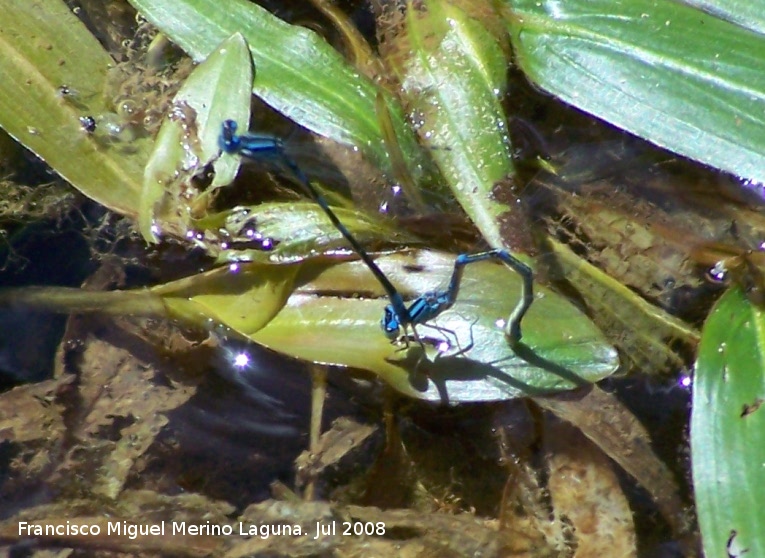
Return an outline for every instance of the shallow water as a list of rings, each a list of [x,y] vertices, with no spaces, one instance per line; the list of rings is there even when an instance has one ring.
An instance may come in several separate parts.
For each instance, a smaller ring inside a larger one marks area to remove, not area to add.
[[[376,507],[408,510],[414,517],[379,516],[397,529],[389,541],[428,540],[432,547],[456,549],[474,533],[495,542],[497,548],[540,556],[556,546],[573,553],[573,532],[615,537],[640,556],[673,556],[692,551],[697,541],[693,523],[688,434],[691,375],[698,332],[646,349],[637,334],[651,333],[651,321],[615,325],[601,306],[582,295],[590,292],[553,264],[540,267],[538,279],[557,287],[591,315],[621,353],[624,377],[609,378],[599,386],[623,405],[611,415],[594,408],[578,425],[587,436],[569,430],[543,399],[444,407],[390,397],[379,380],[352,380],[344,369],[331,372],[323,426],[327,434],[314,454],[297,457],[308,448],[312,379],[308,365],[247,342],[224,337],[219,330],[194,332],[160,319],[58,316],[18,307],[0,310],[0,383],[5,429],[0,431],[0,518],[14,521],[18,513],[49,521],[107,515],[134,521],[214,521],[309,522],[327,512],[292,501],[316,477],[315,496],[338,505],[359,504],[368,515]],[[719,242],[741,252],[761,250],[765,232],[757,192],[731,178],[681,161],[551,100],[519,80],[509,100],[517,116],[511,131],[521,159],[543,156],[558,166],[557,178],[527,169],[502,194],[517,198],[529,228],[562,243],[638,297],[698,328],[726,285],[704,276]],[[100,289],[150,286],[195,273],[213,265],[198,252],[176,244],[148,249],[134,232],[78,196],[28,228],[3,213],[10,249],[1,261],[0,287],[49,285],[78,286],[103,265]],[[433,243],[459,251],[477,244],[472,230],[456,239],[453,231],[466,228],[459,216],[429,214],[420,219],[406,210],[406,227]],[[636,454],[666,464],[674,501],[661,508],[658,484],[643,486],[611,462]],[[621,450],[606,449],[598,435],[636,416],[649,434]],[[312,175],[345,178],[342,167],[357,165],[359,158],[323,145],[324,152],[304,157],[309,168],[331,159],[333,169],[312,169]],[[16,169],[15,181],[32,184],[47,176],[45,165],[21,151],[7,165]],[[374,178],[359,170],[348,185],[367,208],[389,207],[378,191],[362,187]],[[611,527],[593,517],[621,517],[623,530],[614,535]],[[51,537],[40,543],[76,547],[77,539]],[[27,543],[0,530],[6,550]],[[100,540],[90,550],[106,554],[113,541]],[[438,521],[471,521],[475,513],[476,524],[450,524],[440,532]],[[336,417],[352,417],[357,423],[331,426]],[[287,185],[276,180],[267,189],[279,193]],[[547,256],[553,251],[542,242],[536,255]],[[574,504],[593,501],[589,515]],[[166,540],[160,552],[179,551]],[[584,486],[584,496],[564,487]],[[119,543],[117,552],[136,551]],[[386,431],[385,414],[394,416]]]

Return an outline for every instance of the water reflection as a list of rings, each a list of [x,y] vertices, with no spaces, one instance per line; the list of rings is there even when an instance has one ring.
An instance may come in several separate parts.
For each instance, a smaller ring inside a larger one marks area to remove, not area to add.
[[[164,466],[173,469],[178,488],[198,490],[216,498],[221,498],[242,505],[269,498],[271,482],[278,480],[292,487],[294,476],[293,463],[298,454],[307,448],[310,411],[310,378],[303,365],[255,345],[229,341],[212,358],[211,367],[215,372],[208,375],[188,403],[169,414],[172,435],[177,445]],[[343,394],[338,394],[330,385],[330,395],[325,409],[326,423],[343,414],[353,414],[354,407]]]

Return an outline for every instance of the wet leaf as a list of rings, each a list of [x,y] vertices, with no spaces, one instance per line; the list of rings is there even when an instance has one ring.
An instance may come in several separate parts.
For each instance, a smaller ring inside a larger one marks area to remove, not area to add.
[[[188,375],[172,377],[177,373],[172,367],[165,368],[158,356],[153,361],[136,356],[146,346],[122,328],[114,326],[100,332],[103,338],[87,337],[75,365],[66,372],[77,374],[78,407],[69,409],[69,416],[79,419],[69,427],[77,434],[78,446],[57,466],[57,472],[65,485],[75,478],[83,484],[82,489],[110,499],[117,498],[136,462],[148,449],[169,421],[167,414],[185,403],[194,395],[196,388]]]
[[[47,380],[34,384],[27,384],[13,388],[0,394],[0,439],[7,456],[13,456],[6,460],[3,472],[3,480],[0,495],[4,501],[9,501],[8,495],[21,493],[26,487],[36,484],[40,477],[49,473],[51,464],[58,462],[62,443],[67,431],[63,415],[63,407],[57,400],[57,394],[69,389],[74,377],[69,377]]]
[[[744,28],[760,33],[765,33],[765,3],[761,0],[686,0],[682,3],[692,6],[697,7],[702,10],[726,21],[732,22]]]
[[[765,554],[765,512],[760,504],[765,498],[765,475],[763,468],[765,455],[765,374],[765,312],[751,303],[738,288],[729,291],[720,299],[704,324],[695,373],[691,422],[691,447],[693,478],[698,517],[706,556],[740,556],[746,548],[751,556]]]
[[[237,33],[226,40],[202,63],[196,67],[174,99],[170,113],[163,123],[145,170],[138,219],[142,235],[148,242],[157,242],[159,232],[174,232],[178,237],[185,234],[190,211],[189,180],[219,154],[218,140],[221,122],[230,117],[245,122],[249,121],[250,90],[252,79],[252,64],[247,46],[242,36]],[[216,176],[211,188],[231,183],[240,167],[238,158],[225,157],[215,162]]]
[[[387,302],[380,287],[362,263],[351,262],[326,268],[308,282],[298,279],[296,290],[285,307],[268,325],[250,337],[257,342],[305,360],[346,366],[372,371],[405,395],[435,401],[490,401],[569,389],[598,380],[612,373],[618,365],[617,355],[587,318],[572,305],[547,289],[540,289],[537,298],[523,323],[523,347],[516,353],[508,346],[501,323],[515,307],[520,288],[520,278],[503,265],[487,262],[471,264],[466,270],[457,304],[432,323],[442,329],[419,328],[429,345],[446,343],[450,350],[442,355],[425,354],[414,344],[407,350],[391,344],[380,331],[381,312]],[[406,298],[431,290],[444,287],[452,271],[454,256],[438,252],[416,251],[377,258],[378,263]],[[460,348],[465,354],[456,356]]]
[[[299,269],[299,265],[266,265],[255,263],[249,263],[242,266],[218,268],[211,271],[153,288],[152,295],[160,297],[170,315],[176,316],[191,324],[206,327],[215,324],[221,324],[245,336],[251,336],[269,322],[281,309],[292,291],[293,281]]]
[[[504,333],[504,321],[515,307],[520,291],[520,278],[504,266],[491,262],[474,263],[466,270],[457,304],[428,326],[419,328],[428,352],[412,341],[408,350],[390,343],[379,328],[386,299],[379,284],[363,263],[356,261],[338,264],[315,259],[293,264],[241,263],[142,291],[97,293],[66,289],[7,289],[0,302],[69,311],[127,312],[140,315],[169,315],[203,328],[221,324],[224,332],[238,333],[279,352],[308,361],[349,367],[373,373],[407,396],[436,401],[491,401],[566,390],[597,381],[617,370],[619,357],[587,317],[566,300],[546,288],[538,288],[536,300],[523,322],[524,336],[520,347],[511,350]],[[425,292],[445,287],[452,272],[455,255],[426,251],[378,257],[378,263],[406,298],[412,299]]]
[[[203,238],[200,242],[208,254],[217,256],[219,262],[234,262],[253,261],[277,263],[297,262],[320,254],[349,252],[348,244],[317,204],[310,202],[280,203],[264,203],[254,206],[241,206],[195,221],[195,229]],[[383,243],[392,245],[401,244],[418,245],[418,239],[401,231],[384,221],[371,218],[366,214],[355,210],[336,207],[332,209],[340,220],[363,245],[370,246]]]
[[[378,89],[370,80],[362,76],[317,34],[306,28],[289,24],[277,18],[258,5],[240,0],[131,0],[131,4],[196,60],[203,61],[224,39],[240,31],[249,44],[256,69],[253,92],[271,106],[299,124],[316,133],[347,145],[356,146],[374,158],[378,165],[387,169],[388,163],[380,127],[375,114],[375,101]],[[413,133],[406,124],[401,107],[389,97],[389,106],[395,107],[391,116],[411,171],[417,176],[422,176],[422,155]]]
[[[238,122],[249,122],[250,116],[251,88],[253,76],[252,61],[247,43],[240,33],[236,33],[221,44],[216,50],[203,64],[209,66],[209,73],[200,73],[201,66],[189,77],[186,83],[188,90],[184,88],[179,92],[177,100],[186,103],[196,111],[202,162],[214,161],[215,175],[211,185],[212,189],[233,182],[241,163],[234,158],[217,157],[220,150],[219,143],[222,122],[227,119],[233,119]]]
[[[64,381],[58,379],[46,381],[31,385],[20,386],[0,394],[0,435],[4,442],[15,442],[19,443],[50,439],[56,439],[63,434],[65,428],[61,415],[61,410],[58,405],[54,404],[55,391],[65,385],[69,380]],[[28,417],[36,417],[36,421],[30,421]]]
[[[500,100],[506,89],[506,71],[509,59],[502,47],[502,37],[495,36],[483,22],[457,7],[441,0],[430,0],[421,4],[408,6],[405,27],[387,48],[391,50],[386,59],[393,67],[403,88],[403,93],[414,119],[419,122],[418,131],[434,149],[432,155],[458,201],[490,244],[495,247],[504,246],[496,218],[511,208],[493,199],[492,190],[495,183],[513,172],[510,143],[505,124],[506,119]]]
[[[93,135],[85,130],[80,119],[90,117],[97,121],[107,109],[103,93],[105,88],[107,71],[115,62],[65,4],[59,0],[43,0],[32,3],[22,0],[0,0],[0,76],[0,126],[21,143],[48,163],[53,169],[86,195],[106,206],[125,215],[136,216],[143,169],[150,140],[146,138],[128,142],[109,142],[97,132]]]
[[[521,0],[512,4],[510,27],[519,66],[539,86],[577,107],[658,145],[699,161],[750,179],[763,180],[765,164],[765,37],[705,12],[677,2],[646,0],[618,3],[607,0],[574,0],[563,4],[556,1]],[[761,8],[750,5],[750,10],[762,12]],[[732,2],[724,11],[731,14]]]

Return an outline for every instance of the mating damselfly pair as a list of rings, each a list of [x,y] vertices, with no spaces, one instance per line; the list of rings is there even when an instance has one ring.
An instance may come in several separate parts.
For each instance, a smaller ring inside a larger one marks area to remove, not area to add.
[[[368,253],[337,217],[321,194],[317,191],[297,164],[285,152],[282,142],[273,136],[248,133],[237,135],[237,122],[228,120],[223,123],[219,143],[220,147],[225,153],[236,154],[248,159],[258,161],[269,161],[287,170],[314,201],[318,204],[329,219],[378,280],[389,298],[389,304],[385,307],[381,321],[381,327],[385,335],[390,339],[408,344],[410,331],[415,340],[422,345],[416,326],[425,325],[451,307],[457,299],[465,265],[493,258],[501,260],[521,276],[522,282],[520,299],[509,317],[505,331],[509,342],[513,345],[521,340],[521,322],[533,301],[533,278],[532,269],[505,250],[498,249],[472,254],[462,254],[457,256],[450,281],[446,288],[425,293],[413,300],[408,306],[399,292]]]

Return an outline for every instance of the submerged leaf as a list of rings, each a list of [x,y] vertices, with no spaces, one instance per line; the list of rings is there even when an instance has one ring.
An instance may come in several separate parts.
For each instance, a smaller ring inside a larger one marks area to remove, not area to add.
[[[548,239],[549,252],[544,256],[549,268],[555,270],[557,279],[564,280],[575,290],[601,330],[608,332],[625,357],[624,368],[654,375],[665,374],[676,374],[677,370],[685,366],[687,355],[694,354],[700,336],[693,327],[642,298],[631,289],[579,256],[569,247],[553,239]]]
[[[573,425],[627,472],[648,492],[683,547],[690,548],[694,546],[692,539],[692,528],[686,503],[681,496],[681,491],[674,473],[658,455],[650,449],[652,441],[648,430],[633,413],[618,397],[595,386],[591,386],[573,393],[534,398],[535,402],[558,417]]]
[[[699,524],[707,556],[740,556],[746,548],[751,556],[765,555],[765,512],[761,504],[765,496],[765,410],[762,406],[765,401],[765,312],[751,303],[739,288],[735,288],[726,293],[711,312],[703,329],[694,381],[691,427],[691,447],[693,478]]]
[[[276,263],[296,262],[322,254],[349,251],[347,242],[315,202],[301,202],[289,203],[279,202],[275,203],[264,203],[254,206],[237,206],[230,210],[209,216],[194,223],[196,235],[202,238],[199,242],[209,254],[217,256],[219,262],[234,262],[255,261]],[[373,219],[364,213],[355,210],[336,207],[332,210],[362,245],[397,244],[417,245],[418,239],[398,230],[384,221]]]
[[[566,518],[566,525],[573,540],[570,544],[579,556],[616,556],[628,558],[637,556],[635,529],[633,514],[611,460],[590,441],[575,425],[548,416],[545,421],[544,434],[545,453],[549,463],[549,492],[555,511],[556,518]]]

